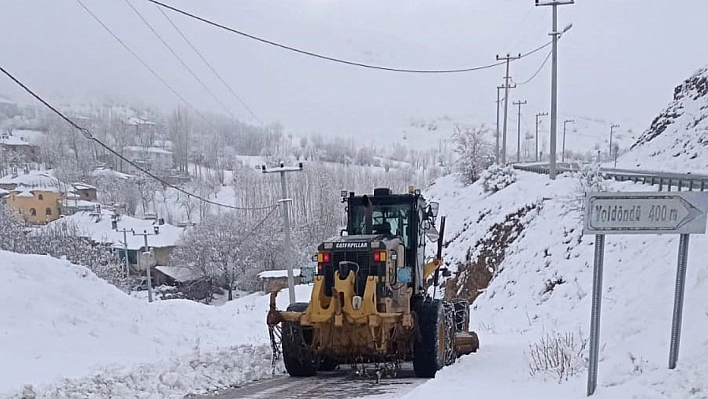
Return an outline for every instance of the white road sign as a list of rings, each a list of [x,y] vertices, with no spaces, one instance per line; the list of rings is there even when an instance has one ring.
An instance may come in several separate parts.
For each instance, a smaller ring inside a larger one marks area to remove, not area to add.
[[[706,215],[708,211],[708,192],[618,192],[616,193],[591,193],[586,197],[584,234],[704,234],[706,230]]]

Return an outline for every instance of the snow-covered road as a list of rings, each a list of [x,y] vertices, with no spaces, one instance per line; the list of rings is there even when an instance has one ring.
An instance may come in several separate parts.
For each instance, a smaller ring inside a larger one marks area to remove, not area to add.
[[[270,398],[293,399],[326,398],[330,399],[369,398],[384,399],[401,397],[428,380],[414,378],[410,365],[404,365],[399,377],[381,379],[378,384],[373,380],[357,376],[350,368],[346,367],[334,372],[326,373],[319,373],[317,377],[303,378],[283,377],[277,377],[248,384],[238,388],[231,389],[212,395],[189,395],[189,399],[266,399]]]

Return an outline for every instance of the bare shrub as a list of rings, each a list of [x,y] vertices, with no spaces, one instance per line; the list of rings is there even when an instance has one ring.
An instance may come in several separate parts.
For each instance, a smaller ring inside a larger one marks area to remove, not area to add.
[[[576,333],[560,333],[556,332],[548,334],[537,342],[529,345],[529,371],[531,376],[551,376],[556,379],[560,383],[584,371],[587,366],[587,360],[585,352],[587,345],[587,341],[580,332]]]
[[[580,170],[573,175],[577,180],[577,184],[573,195],[570,199],[569,209],[578,212],[582,215],[585,211],[585,202],[586,198],[589,193],[602,192],[608,191],[608,187],[599,164],[590,164],[586,165],[582,165]]]
[[[515,182],[517,178],[516,173],[512,166],[505,166],[494,164],[480,174],[480,178],[482,181],[484,191],[494,193],[510,185]]]

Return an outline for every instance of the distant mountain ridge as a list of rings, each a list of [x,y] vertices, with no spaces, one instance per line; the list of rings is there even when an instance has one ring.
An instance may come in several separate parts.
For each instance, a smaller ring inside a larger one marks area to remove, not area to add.
[[[708,66],[700,69],[674,89],[673,99],[669,104],[652,122],[648,129],[644,131],[632,146],[630,152],[621,158],[621,166],[680,172],[708,172]]]

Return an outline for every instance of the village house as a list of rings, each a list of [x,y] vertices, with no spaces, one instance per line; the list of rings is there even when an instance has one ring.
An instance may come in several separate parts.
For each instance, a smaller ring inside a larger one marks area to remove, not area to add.
[[[90,185],[83,183],[73,183],[67,186],[71,188],[63,194],[61,206],[62,215],[72,215],[78,212],[90,212],[94,210],[98,204],[97,195],[97,189]]]
[[[97,191],[95,187],[82,183],[64,184],[54,177],[50,171],[33,171],[25,169],[20,172],[15,171],[10,175],[0,178],[0,199],[24,221],[30,224],[46,224],[58,219],[63,215],[70,215],[80,211],[91,211],[95,209],[97,198]]]
[[[0,178],[0,188],[9,192],[5,198],[5,202],[9,208],[15,212],[21,219],[30,224],[43,224],[51,222],[59,218],[61,211],[62,190],[59,181],[47,172],[25,170],[20,173],[16,173]]]
[[[83,183],[77,182],[72,184],[73,189],[80,199],[85,201],[96,202],[97,200],[97,188],[93,186]]]
[[[145,251],[145,236],[132,234],[134,233],[148,233],[147,242],[154,255],[154,262],[151,266],[152,278],[158,283],[164,279],[157,267],[168,265],[170,255],[176,247],[186,229],[163,223],[159,220],[146,220],[118,214],[113,211],[99,205],[89,212],[82,211],[56,221],[51,225],[61,225],[66,224],[76,226],[79,234],[97,243],[111,245],[118,258],[124,265],[126,253],[129,266],[129,274],[133,276],[146,275],[146,267],[140,260],[140,254]]]
[[[12,135],[12,136],[4,133],[0,137],[0,147],[8,151],[14,152],[21,156],[26,162],[40,162],[40,150],[38,146],[22,139],[22,138]]]
[[[141,167],[141,168],[153,171],[156,170],[168,170],[173,168],[174,164],[172,152],[158,147],[127,146],[123,148],[123,156],[127,159]],[[132,173],[138,172],[135,168],[127,164],[126,171]]]

